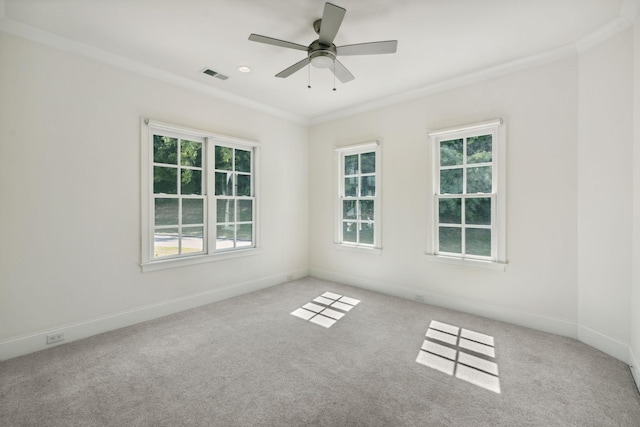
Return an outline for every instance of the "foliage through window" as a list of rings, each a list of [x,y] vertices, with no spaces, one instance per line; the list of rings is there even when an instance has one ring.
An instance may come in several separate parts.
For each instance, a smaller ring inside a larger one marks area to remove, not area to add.
[[[159,261],[206,255],[256,247],[255,145],[250,143],[225,141],[201,131],[185,130],[167,125],[151,123],[147,127],[146,150],[149,160],[149,167],[145,168],[148,178],[143,178],[143,182],[148,182],[149,193],[147,206],[148,220],[143,219],[143,228],[148,230],[143,247],[143,264]]]
[[[339,177],[339,193],[337,223],[337,240],[339,244],[375,248],[380,247],[380,172],[380,157],[379,142],[337,149]]]
[[[502,261],[504,233],[499,233],[498,219],[503,217],[498,198],[503,196],[499,191],[499,179],[497,158],[499,142],[498,122],[436,132],[430,134],[434,144],[434,219],[433,254],[456,257],[481,260]]]

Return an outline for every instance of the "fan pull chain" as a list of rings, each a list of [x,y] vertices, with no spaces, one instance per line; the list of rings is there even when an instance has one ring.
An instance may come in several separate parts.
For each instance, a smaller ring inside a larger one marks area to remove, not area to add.
[[[308,69],[308,88],[311,89],[310,80],[310,75],[311,65],[309,62]]]
[[[333,87],[333,91],[336,91],[336,76],[335,72],[336,68],[335,69],[336,65],[335,66],[336,61],[334,57],[333,64]]]

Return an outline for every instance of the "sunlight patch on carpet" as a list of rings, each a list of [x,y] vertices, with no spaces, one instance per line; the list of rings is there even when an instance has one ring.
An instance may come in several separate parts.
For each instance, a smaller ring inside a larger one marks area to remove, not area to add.
[[[299,318],[324,327],[329,328],[339,320],[348,312],[358,304],[360,300],[326,291],[324,294],[315,298],[310,302],[295,310],[291,314]]]
[[[493,361],[495,357],[495,344],[492,336],[440,322],[432,320],[426,333],[425,338],[417,357],[416,362],[475,385],[497,393],[501,393],[497,363]]]

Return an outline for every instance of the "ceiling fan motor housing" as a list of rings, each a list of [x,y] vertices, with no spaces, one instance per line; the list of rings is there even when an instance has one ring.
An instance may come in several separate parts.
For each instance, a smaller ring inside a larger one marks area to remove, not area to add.
[[[335,45],[327,46],[320,43],[316,40],[309,46],[308,51],[308,56],[310,60],[312,65],[317,68],[328,68],[333,65],[337,55],[337,50]]]

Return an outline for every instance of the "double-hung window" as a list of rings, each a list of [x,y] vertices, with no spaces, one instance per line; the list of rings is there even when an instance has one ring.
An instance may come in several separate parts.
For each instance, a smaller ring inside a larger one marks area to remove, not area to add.
[[[238,248],[253,247],[254,235],[253,230],[254,226],[255,198],[253,188],[252,163],[252,153],[251,149],[228,146],[215,145],[215,192],[216,214],[216,250],[228,250]]]
[[[476,124],[430,132],[429,135],[434,148],[433,203],[432,254],[442,258],[455,259],[473,262],[477,265],[488,262],[495,264],[498,268],[505,263],[505,240],[504,161],[504,133],[501,119]]]
[[[336,149],[336,153],[338,168],[338,194],[336,218],[336,243],[344,247],[355,247],[367,249],[381,249],[381,243],[381,184],[381,174],[380,141],[355,146],[343,147]]]
[[[257,144],[250,142],[152,121],[145,120],[143,124],[142,153],[142,261],[143,271],[209,261],[247,253],[248,249],[256,248],[256,212],[256,170]]]
[[[153,193],[152,197],[153,221],[153,259],[176,257],[205,252],[205,229],[206,187],[203,177],[203,151],[205,143],[204,138],[193,135],[182,135],[170,132],[153,133]]]

